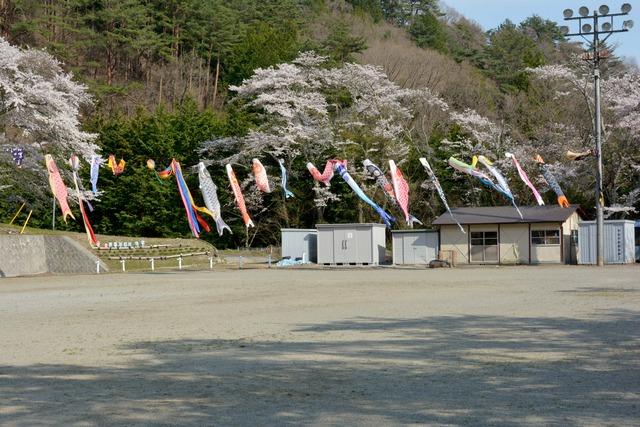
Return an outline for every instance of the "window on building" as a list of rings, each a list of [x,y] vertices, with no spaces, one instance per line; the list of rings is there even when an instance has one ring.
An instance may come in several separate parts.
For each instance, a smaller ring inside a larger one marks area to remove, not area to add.
[[[531,230],[531,241],[532,245],[560,245],[560,229],[548,229],[544,230]]]

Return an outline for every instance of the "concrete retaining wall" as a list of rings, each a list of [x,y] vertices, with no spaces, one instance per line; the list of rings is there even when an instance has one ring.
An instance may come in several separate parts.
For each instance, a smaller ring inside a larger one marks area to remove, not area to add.
[[[73,240],[64,236],[46,236],[0,235],[0,277],[10,277],[51,273],[94,273],[96,269],[96,262],[98,258],[89,251]],[[101,261],[101,271],[108,271],[107,267]]]

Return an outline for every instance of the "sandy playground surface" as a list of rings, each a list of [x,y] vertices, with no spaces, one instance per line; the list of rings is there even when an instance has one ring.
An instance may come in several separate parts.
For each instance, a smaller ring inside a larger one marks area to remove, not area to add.
[[[640,424],[640,266],[595,268],[558,266],[411,270],[384,269],[262,270],[120,274],[0,279],[0,426],[64,425],[69,426],[128,425],[479,425],[636,426]]]

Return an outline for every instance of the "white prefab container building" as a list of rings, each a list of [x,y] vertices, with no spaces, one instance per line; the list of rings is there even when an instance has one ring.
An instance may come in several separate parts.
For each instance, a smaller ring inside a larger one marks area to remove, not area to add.
[[[300,259],[305,258],[305,261],[316,263],[317,261],[317,230],[313,229],[281,229],[281,254],[283,258]]]
[[[351,264],[372,265],[377,265],[385,263],[385,226],[381,224],[317,224],[318,236],[318,264],[334,264],[347,265]]]
[[[604,262],[607,264],[622,264],[635,262],[635,236],[634,221],[628,220],[608,220],[604,222]],[[580,264],[596,264],[597,258],[596,221],[584,221],[579,224],[578,241],[578,260]]]
[[[393,264],[398,265],[424,265],[429,264],[429,262],[438,258],[438,243],[439,245],[438,231],[434,230],[392,230],[393,256]]]

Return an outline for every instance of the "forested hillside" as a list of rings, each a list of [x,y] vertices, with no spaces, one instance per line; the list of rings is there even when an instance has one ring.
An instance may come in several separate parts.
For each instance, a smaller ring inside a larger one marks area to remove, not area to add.
[[[309,227],[321,221],[379,221],[375,212],[363,203],[337,175],[328,187],[313,180],[305,164],[310,161],[321,170],[329,158],[347,159],[349,172],[369,196],[399,219],[396,227],[406,227],[402,218],[361,165],[367,157],[387,171],[389,160],[395,160],[410,184],[410,212],[427,225],[445,209],[417,158],[428,158],[452,206],[509,204],[506,200],[446,165],[450,155],[470,164],[473,155],[486,155],[508,176],[518,204],[536,204],[505,152],[515,154],[548,203],[555,203],[555,195],[540,177],[533,155],[540,154],[557,176],[569,200],[592,212],[594,204],[594,158],[571,162],[565,157],[566,151],[584,152],[593,147],[593,105],[588,64],[580,60],[582,47],[564,39],[555,23],[533,16],[520,23],[506,22],[488,31],[436,0],[176,0],[166,1],[144,0],[1,0],[0,29],[3,38],[2,131],[0,159],[0,217],[8,219],[24,201],[35,211],[30,223],[47,228],[51,220],[51,197],[42,155],[55,154],[59,168],[71,175],[65,161],[71,153],[70,137],[52,123],[44,106],[47,96],[27,102],[17,87],[18,73],[28,70],[62,93],[78,93],[71,101],[78,110],[82,132],[72,137],[96,148],[104,158],[111,154],[126,160],[125,171],[117,177],[103,167],[90,217],[95,230],[102,233],[153,236],[189,235],[189,228],[175,182],[160,179],[145,165],[154,158],[158,172],[177,158],[197,204],[201,204],[196,163],[205,161],[218,190],[223,216],[235,233],[219,237],[215,231],[202,236],[220,246],[277,244],[279,227]],[[640,206],[640,80],[637,69],[616,59],[614,52],[604,66],[605,199],[609,215],[633,217]],[[224,167],[231,161],[256,226],[247,233],[236,208]],[[259,158],[266,168],[274,191],[265,195],[254,188],[251,170],[251,158]],[[293,199],[282,196],[278,158],[285,162]],[[87,88],[60,89],[62,69]],[[23,146],[27,160],[18,168],[7,150]],[[43,48],[61,64],[48,63],[38,50]],[[89,168],[85,161],[79,173],[88,186]],[[57,226],[81,230],[81,221]],[[27,115],[30,104],[38,114]]]

